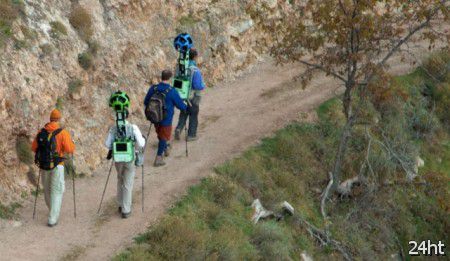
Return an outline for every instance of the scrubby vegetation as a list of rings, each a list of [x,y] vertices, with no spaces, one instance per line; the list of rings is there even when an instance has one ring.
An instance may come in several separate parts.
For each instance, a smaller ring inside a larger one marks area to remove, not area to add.
[[[15,212],[17,209],[21,207],[22,206],[18,203],[13,203],[7,206],[6,206],[1,203],[0,204],[0,219],[13,219],[17,217],[16,213]]]
[[[77,31],[79,35],[84,41],[88,41],[90,40],[92,36],[94,31],[93,28],[93,24],[91,15],[86,9],[81,6],[76,6],[72,11],[70,15],[69,20],[71,24]]]
[[[56,38],[54,39],[59,39],[63,36],[67,36],[67,30],[64,24],[58,21],[54,21],[50,23],[51,29],[50,33],[51,37]]]
[[[34,162],[34,157],[31,148],[31,144],[28,138],[24,136],[18,136],[16,140],[16,152],[18,157],[21,162],[26,164],[31,166]]]
[[[54,50],[53,46],[51,45],[52,44],[47,43],[43,44],[39,46],[44,56],[47,56],[51,54]]]
[[[189,193],[173,207],[165,217],[145,233],[135,238],[136,244],[116,257],[115,260],[177,260],[181,259],[204,260],[298,260],[303,250],[319,260],[342,259],[341,255],[329,245],[321,245],[298,220],[298,216],[319,228],[327,227],[331,237],[341,242],[348,253],[360,260],[387,260],[394,255],[402,259],[407,258],[408,240],[443,240],[447,246],[450,242],[447,233],[450,229],[449,219],[450,139],[447,118],[439,116],[440,111],[449,110],[447,102],[440,92],[433,91],[450,83],[450,78],[448,53],[440,53],[433,56],[411,74],[391,79],[389,90],[373,84],[365,113],[355,125],[347,153],[343,163],[343,180],[354,177],[359,177],[358,186],[352,187],[348,194],[333,198],[337,204],[330,204],[329,219],[325,221],[320,211],[321,192],[328,182],[327,173],[333,165],[336,149],[345,120],[340,99],[336,98],[325,103],[317,109],[319,119],[317,123],[295,123],[280,131],[272,138],[265,139],[260,146],[250,149],[241,156],[216,168],[216,175],[203,179],[199,185],[190,188]],[[278,222],[274,220],[264,220],[254,225],[250,220],[252,213],[251,203],[257,197],[267,209],[275,210],[284,199],[294,206],[296,214]],[[416,160],[419,155],[425,160],[425,166],[419,170],[418,176],[409,181],[406,176],[415,174]],[[441,64],[434,70],[434,64]]]
[[[13,36],[12,28],[12,24],[19,16],[23,6],[23,2],[19,0],[0,0],[0,48],[4,45],[7,40]]]
[[[92,67],[94,58],[90,52],[83,52],[78,55],[78,62],[80,65],[84,70],[88,70]]]
[[[83,85],[83,81],[79,79],[72,79],[68,84],[68,95],[72,95],[74,93],[78,92]]]

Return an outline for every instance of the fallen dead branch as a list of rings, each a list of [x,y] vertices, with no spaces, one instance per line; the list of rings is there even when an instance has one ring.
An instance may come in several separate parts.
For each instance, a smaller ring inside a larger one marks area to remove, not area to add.
[[[341,253],[345,260],[353,260],[353,259],[350,253],[345,245],[344,245],[340,242],[331,238],[330,233],[327,231],[322,230],[316,227],[307,221],[301,216],[298,214],[296,214],[292,217],[294,217],[297,224],[299,226],[303,227],[309,232],[311,236],[317,240],[321,245],[322,246],[330,246]]]

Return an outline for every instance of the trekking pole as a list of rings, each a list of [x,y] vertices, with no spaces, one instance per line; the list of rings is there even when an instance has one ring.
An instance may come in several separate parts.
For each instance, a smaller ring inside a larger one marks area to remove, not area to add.
[[[142,175],[141,184],[142,190],[141,194],[142,200],[142,212],[144,212],[144,178],[144,160],[142,163]],[[148,132],[146,138],[145,144],[143,150],[143,159],[145,159],[145,150],[147,146],[149,138],[149,137],[151,130],[152,124],[150,124]]]
[[[187,122],[185,125],[185,149],[186,157],[188,157],[188,135]]]
[[[102,195],[101,199],[97,213],[97,215],[100,211],[104,197],[106,191],[107,185],[109,181],[110,176],[114,162],[114,159],[111,164],[107,178],[104,189]]]
[[[188,153],[188,132],[187,121],[186,119],[185,126],[185,150],[186,156],[187,158],[189,154]],[[189,122],[191,121],[190,114],[189,112],[187,115],[187,118],[189,118]],[[187,106],[190,106],[190,103],[189,98],[188,98],[187,102]],[[188,97],[190,96],[189,92],[191,91],[188,91]]]
[[[38,179],[36,187],[36,192],[34,204],[33,213],[33,219],[35,219],[36,208],[38,195],[39,193],[39,187],[41,174],[41,170],[39,170]]]
[[[76,172],[75,174],[74,163],[74,156],[72,152],[72,168],[73,168],[72,172],[73,188],[73,197],[74,213],[74,217],[76,220],[76,192],[75,188],[76,190],[75,181],[75,176]]]

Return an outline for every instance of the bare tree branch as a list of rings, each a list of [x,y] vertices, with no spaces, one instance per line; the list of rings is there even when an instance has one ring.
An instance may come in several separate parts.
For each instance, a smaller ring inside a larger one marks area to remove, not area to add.
[[[428,26],[432,18],[438,13],[439,9],[440,8],[435,8],[427,18],[426,20],[411,30],[409,32],[404,38],[400,39],[397,43],[381,61],[378,65],[378,66],[382,67],[393,54],[417,32]],[[440,2],[443,4],[446,1],[444,0]]]
[[[325,190],[324,191],[321,201],[321,213],[324,219],[327,220],[328,220],[328,218],[326,212],[326,202],[328,198],[329,192],[332,186],[334,181],[333,179],[333,175],[330,171],[329,174],[329,179],[330,179],[328,184]]]
[[[341,253],[344,259],[348,261],[353,260],[352,256],[351,255],[345,246],[340,242],[336,240],[332,239],[328,231],[324,231],[316,227],[304,219],[301,215],[295,213],[294,217],[298,224],[298,225],[302,226],[309,232],[311,236],[315,238],[324,246],[329,245],[333,248]]]
[[[329,74],[345,83],[346,81],[346,79],[345,79],[341,76],[336,73],[329,70],[322,66],[323,65],[315,64],[303,60],[299,60],[299,62],[309,67],[320,70],[328,74]]]

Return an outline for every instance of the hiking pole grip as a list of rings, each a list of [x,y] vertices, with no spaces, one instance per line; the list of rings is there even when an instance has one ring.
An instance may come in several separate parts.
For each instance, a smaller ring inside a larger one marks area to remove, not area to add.
[[[36,192],[34,205],[33,212],[33,219],[35,219],[36,208],[38,195],[39,193],[39,187],[41,174],[41,170],[39,170],[38,175],[38,179],[36,187]]]
[[[109,171],[106,182],[104,188],[101,199],[97,213],[98,215],[101,209],[102,204],[104,197],[106,191],[110,176],[114,162],[115,161],[112,161]]]

